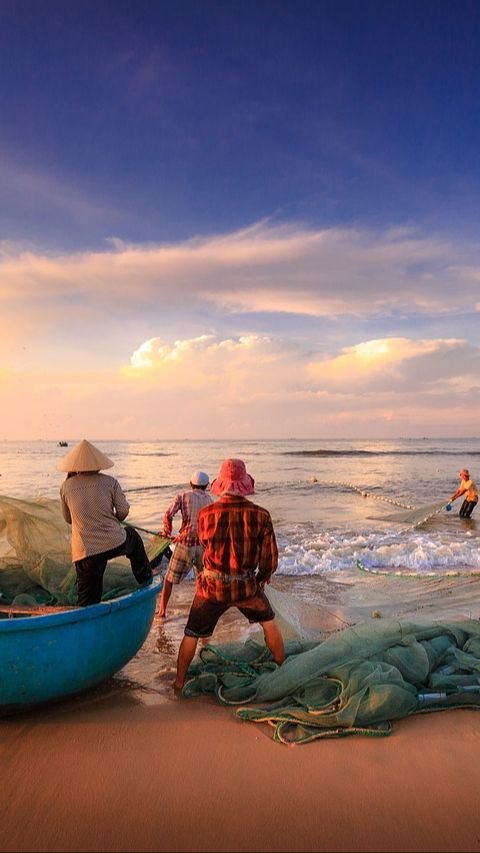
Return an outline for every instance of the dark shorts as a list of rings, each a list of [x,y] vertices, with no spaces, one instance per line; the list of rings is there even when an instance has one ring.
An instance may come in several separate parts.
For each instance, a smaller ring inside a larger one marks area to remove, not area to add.
[[[464,500],[461,507],[459,512],[459,516],[465,518],[469,518],[473,511],[478,501],[472,501]]]
[[[184,632],[186,636],[197,638],[211,637],[219,619],[229,608],[235,607],[252,623],[262,623],[275,619],[275,614],[264,592],[259,590],[255,596],[245,600],[231,603],[212,601],[196,594],[193,600]]]

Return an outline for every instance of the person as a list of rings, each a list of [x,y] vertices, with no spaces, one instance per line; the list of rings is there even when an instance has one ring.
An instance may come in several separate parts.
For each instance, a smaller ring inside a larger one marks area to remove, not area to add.
[[[166,617],[166,610],[174,584],[179,584],[188,574],[193,567],[196,572],[200,571],[202,567],[203,548],[199,544],[197,528],[197,515],[199,510],[213,501],[210,494],[206,492],[209,482],[209,475],[202,471],[195,471],[190,478],[190,489],[178,494],[165,512],[163,520],[163,536],[171,538],[173,519],[177,512],[181,513],[181,525],[178,535],[174,537],[175,548],[169,562],[168,570],[164,578],[158,613],[161,618]]]
[[[464,468],[459,473],[461,481],[457,490],[449,499],[449,503],[451,503],[459,497],[466,495],[459,511],[459,516],[463,518],[469,518],[478,502],[478,490],[475,483],[471,477],[468,469]]]
[[[211,483],[211,490],[219,499],[200,510],[197,517],[199,542],[204,547],[203,568],[196,578],[196,590],[178,653],[176,678],[173,687],[178,694],[184,686],[189,666],[194,657],[199,639],[207,638],[212,635],[219,619],[230,607],[235,606],[252,623],[259,623],[263,629],[265,642],[275,662],[280,665],[285,658],[283,637],[277,625],[274,612],[264,591],[265,584],[269,582],[278,565],[278,551],[271,516],[267,510],[248,500],[247,496],[254,494],[254,479],[247,473],[244,461],[230,457],[222,463],[218,477]]]
[[[152,582],[153,574],[142,539],[133,527],[125,527],[120,524],[128,515],[130,506],[118,481],[113,477],[99,472],[113,466],[114,462],[84,438],[57,465],[57,469],[68,473],[60,488],[61,511],[66,521],[72,528],[71,544],[73,561],[75,565],[77,580],[77,604],[82,607],[100,602],[103,591],[103,578],[108,560],[124,555],[129,559],[134,576],[140,585],[147,585]]]

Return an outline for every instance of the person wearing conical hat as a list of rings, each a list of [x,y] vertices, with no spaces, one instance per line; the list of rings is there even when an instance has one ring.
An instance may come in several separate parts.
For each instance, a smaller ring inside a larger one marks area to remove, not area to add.
[[[192,569],[197,573],[202,569],[203,548],[199,544],[197,528],[197,515],[199,510],[212,502],[212,498],[206,490],[209,483],[209,475],[202,471],[194,471],[190,477],[190,488],[176,495],[174,499],[165,512],[163,519],[163,536],[171,538],[173,519],[177,513],[181,513],[181,525],[178,534],[174,537],[175,548],[169,562],[168,569],[164,577],[158,612],[158,616],[162,618],[166,617],[166,608],[172,592],[173,586],[183,581]]]
[[[454,494],[449,498],[449,503],[451,503],[459,497],[464,496],[464,501],[463,501],[458,515],[463,518],[469,518],[478,502],[478,490],[476,485],[472,478],[468,469],[464,468],[459,473],[460,479],[460,483],[458,488]]]
[[[99,472],[114,465],[113,460],[84,438],[57,465],[58,470],[68,473],[60,489],[60,499],[63,516],[72,529],[71,547],[77,578],[77,602],[80,607],[101,602],[103,590],[103,578],[108,560],[125,555],[129,559],[134,576],[140,585],[151,584],[153,575],[143,542],[137,531],[131,527],[124,527],[120,524],[128,515],[130,506],[118,481],[113,477]]]
[[[241,459],[230,458],[223,461],[218,477],[211,483],[211,492],[220,499],[198,510],[197,520],[199,541],[204,550],[203,567],[196,580],[196,593],[192,603],[177,657],[177,672],[173,688],[178,693],[183,689],[189,666],[194,657],[199,639],[205,639],[212,635],[219,619],[230,607],[235,606],[252,623],[260,624],[263,630],[265,642],[275,662],[280,665],[285,657],[283,638],[275,619],[275,615],[263,587],[268,583],[278,564],[278,551],[270,512],[246,498],[254,493],[254,479],[247,473],[245,464]]]

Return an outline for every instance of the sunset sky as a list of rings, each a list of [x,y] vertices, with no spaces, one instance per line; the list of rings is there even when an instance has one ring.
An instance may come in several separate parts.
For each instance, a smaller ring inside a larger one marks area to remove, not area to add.
[[[362,438],[478,435],[480,411],[480,3],[474,0],[140,0],[0,0],[0,439]]]

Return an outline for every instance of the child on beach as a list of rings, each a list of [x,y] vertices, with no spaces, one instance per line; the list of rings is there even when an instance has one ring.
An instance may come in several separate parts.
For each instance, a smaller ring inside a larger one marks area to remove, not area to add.
[[[456,492],[450,497],[449,502],[453,502],[459,497],[465,494],[465,498],[462,504],[458,515],[463,518],[469,518],[471,515],[478,501],[478,490],[475,483],[471,477],[468,469],[465,468],[460,471],[459,475],[461,479],[459,486]]]
[[[271,517],[268,511],[245,498],[254,493],[254,480],[247,472],[243,460],[229,458],[223,462],[219,475],[212,483],[211,492],[220,499],[198,512],[198,535],[200,544],[204,547],[203,570],[197,575],[195,596],[191,606],[177,660],[177,674],[173,689],[178,693],[183,688],[189,666],[194,657],[199,639],[204,639],[212,635],[219,619],[230,607],[235,606],[252,623],[260,624],[264,633],[265,642],[276,664],[283,663],[285,656],[283,638],[275,619],[275,614],[264,591],[264,584],[268,583],[278,564],[278,551]]]
[[[199,510],[212,502],[212,498],[206,491],[209,481],[209,475],[202,471],[197,471],[190,477],[190,489],[178,494],[165,512],[163,520],[163,535],[171,538],[173,518],[180,511],[182,520],[179,534],[173,538],[175,546],[164,581],[157,615],[164,619],[174,584],[180,583],[188,574],[193,567],[197,573],[202,569],[203,548],[199,544],[197,529],[197,514]]]

